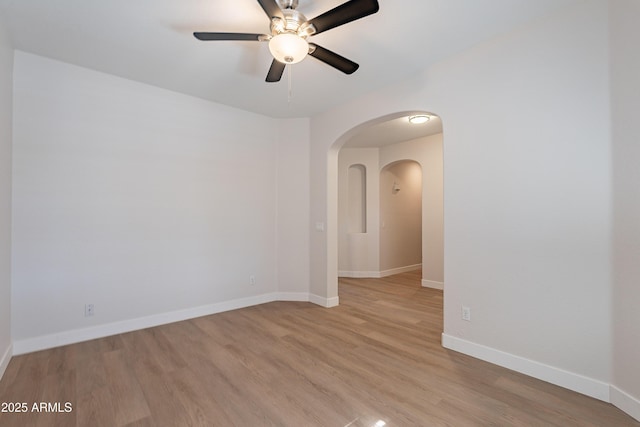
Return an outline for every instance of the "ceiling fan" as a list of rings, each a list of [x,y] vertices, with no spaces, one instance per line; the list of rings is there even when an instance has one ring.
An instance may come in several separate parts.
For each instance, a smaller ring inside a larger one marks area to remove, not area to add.
[[[271,34],[232,33],[222,32],[194,32],[194,36],[198,39],[204,41],[234,40],[247,41],[268,41],[270,51],[274,58],[266,78],[266,82],[279,82],[287,64],[294,64],[302,60],[309,55],[347,74],[352,74],[359,68],[358,64],[316,44],[306,41],[309,37],[367,16],[379,10],[378,0],[350,0],[310,20],[297,10],[298,0],[257,0],[271,21],[270,28]]]

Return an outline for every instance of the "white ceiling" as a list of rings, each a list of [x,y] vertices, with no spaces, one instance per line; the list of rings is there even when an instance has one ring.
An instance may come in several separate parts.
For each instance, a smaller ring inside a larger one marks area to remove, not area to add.
[[[442,120],[437,116],[429,114],[431,118],[428,122],[421,124],[410,124],[408,120],[408,116],[403,116],[383,121],[379,123],[372,124],[363,128],[345,142],[344,147],[356,148],[375,147],[380,147],[394,143],[399,142],[407,141],[430,135],[434,135],[442,132]]]
[[[191,36],[194,31],[269,33],[269,20],[256,0],[0,0],[0,17],[4,21],[14,45],[18,49],[273,117],[309,117],[375,89],[412,75],[434,62],[581,0],[379,0],[380,9],[378,13],[312,37],[311,41],[342,55],[360,64],[360,69],[352,75],[346,75],[310,57],[292,67],[292,99],[288,101],[288,79],[286,70],[280,83],[264,82],[271,60],[267,44],[259,42],[221,41],[201,42]],[[340,4],[345,0],[300,0],[299,10],[310,19]]]

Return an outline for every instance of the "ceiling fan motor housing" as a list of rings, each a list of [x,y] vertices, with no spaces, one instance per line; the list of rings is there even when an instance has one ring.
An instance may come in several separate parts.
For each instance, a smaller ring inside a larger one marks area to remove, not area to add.
[[[296,9],[298,5],[299,1],[297,0],[278,0],[278,3],[281,9]]]
[[[301,37],[305,38],[313,34],[314,30],[313,26],[309,24],[307,18],[300,12],[294,9],[286,9],[282,10],[284,16],[284,19],[277,17],[272,18],[271,23],[271,30],[272,36],[284,33],[288,33],[295,34]]]

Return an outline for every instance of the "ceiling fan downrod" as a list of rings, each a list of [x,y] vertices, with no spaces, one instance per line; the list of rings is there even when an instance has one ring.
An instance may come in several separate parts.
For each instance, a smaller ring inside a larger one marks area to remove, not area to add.
[[[297,0],[278,0],[278,3],[282,10],[283,9],[296,9],[298,5],[299,1]]]

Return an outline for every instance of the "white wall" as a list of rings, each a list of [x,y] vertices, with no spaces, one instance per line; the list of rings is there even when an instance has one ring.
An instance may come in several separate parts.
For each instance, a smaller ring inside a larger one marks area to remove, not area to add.
[[[640,110],[640,52],[637,47],[637,42],[640,38],[640,2],[633,0],[615,0],[610,3],[610,30],[612,107],[613,165],[614,250],[613,255],[614,278],[613,297],[613,378],[612,401],[640,420],[640,309],[640,234],[640,126],[637,115]]]
[[[105,326],[150,316],[154,321],[176,319],[166,313],[203,314],[216,309],[261,302],[260,296],[278,292],[277,267],[286,261],[277,257],[277,209],[287,209],[292,199],[277,198],[277,120],[17,51],[15,61],[13,180],[13,337],[16,350],[25,351],[70,340],[69,331],[92,327],[99,331],[114,332]],[[302,290],[306,268],[304,264],[286,280],[285,290]],[[84,303],[95,303],[95,317],[84,317]],[[295,158],[307,164],[304,137]],[[304,181],[291,187],[292,196],[303,194]],[[304,198],[297,206],[297,213],[307,214]],[[306,165],[297,172],[296,179],[305,177]],[[302,246],[308,244],[303,235],[297,241]],[[251,286],[249,276],[255,274],[256,284]],[[283,140],[283,144],[294,144],[292,138]],[[130,326],[146,326],[144,320]],[[294,123],[307,130],[305,123]]]
[[[277,229],[278,283],[279,299],[300,299],[309,293],[309,238],[310,232],[308,227],[309,205],[309,119],[288,119],[279,121],[278,125],[277,142],[278,155],[277,160],[277,194],[277,212],[278,224]]]
[[[382,271],[395,271],[422,264],[422,168],[418,162],[407,160],[402,160],[386,166],[380,172],[380,265]]]
[[[422,277],[424,286],[440,288],[444,287],[444,256],[443,181],[443,133],[438,134],[386,146],[380,149],[380,167],[400,160],[409,159],[415,160],[421,165],[422,173]]]
[[[379,150],[375,148],[343,148],[339,154],[339,199],[338,203],[340,212],[339,231],[339,244],[338,248],[339,260],[339,275],[347,277],[376,277],[380,275],[379,258]],[[348,229],[348,171],[350,166],[356,164],[364,166],[366,170],[366,233],[350,233]]]
[[[12,97],[13,63],[13,49],[0,19],[0,379],[11,357],[11,243],[11,179],[12,135]]]
[[[337,206],[337,150],[349,131],[360,124],[397,111],[421,110],[437,113],[444,123],[445,241],[445,345],[607,400],[611,358],[610,265],[610,157],[607,26],[606,4],[600,1],[588,1],[436,64],[416,77],[372,93],[313,118],[311,157],[318,161],[311,168],[311,220],[327,222],[327,232],[312,237],[312,290],[333,299],[337,294]],[[460,311],[463,303],[472,309],[472,322],[462,321]]]

